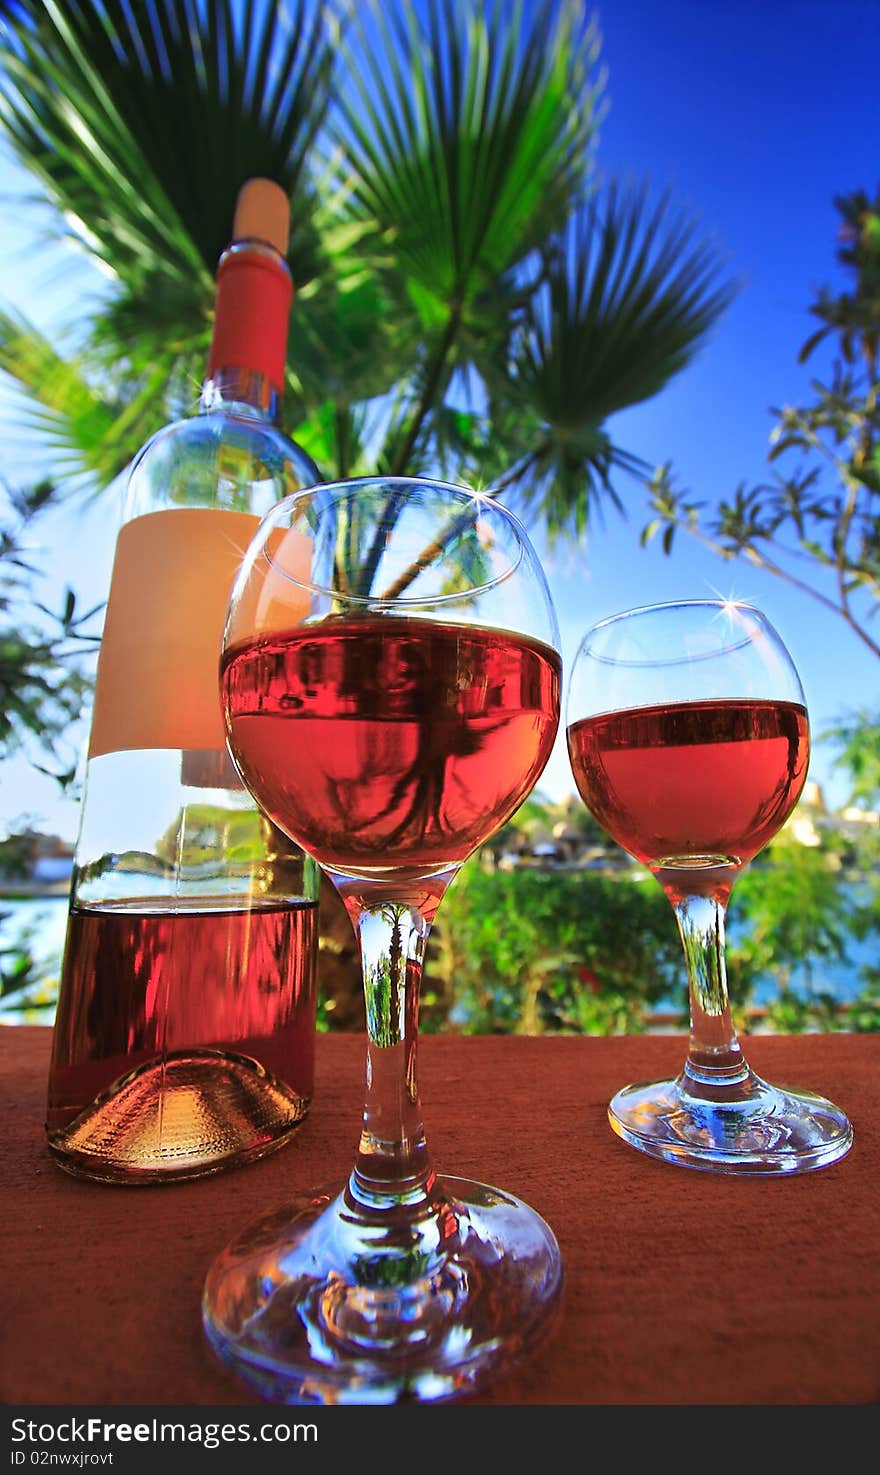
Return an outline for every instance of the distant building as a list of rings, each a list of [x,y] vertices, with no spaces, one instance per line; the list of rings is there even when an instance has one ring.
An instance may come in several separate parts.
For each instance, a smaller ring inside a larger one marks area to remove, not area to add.
[[[796,811],[787,824],[787,828],[795,840],[801,844],[810,847],[817,847],[821,845],[821,837],[811,815]]]
[[[810,808],[825,814],[827,810],[822,789],[818,782],[810,780],[805,783],[799,802],[799,808]]]
[[[857,826],[866,825],[878,826],[880,822],[880,813],[854,805],[850,805],[843,809],[839,817],[848,824],[853,824]]]

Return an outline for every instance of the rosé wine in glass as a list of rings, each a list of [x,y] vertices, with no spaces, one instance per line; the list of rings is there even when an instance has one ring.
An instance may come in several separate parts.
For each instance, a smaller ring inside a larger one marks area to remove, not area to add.
[[[585,635],[576,657],[568,700],[568,749],[577,788],[594,817],[622,847],[651,869],[674,908],[682,940],[690,988],[691,1034],[685,1069],[674,1080],[628,1086],[616,1093],[608,1109],[611,1126],[623,1139],[644,1152],[677,1164],[729,1173],[791,1173],[826,1166],[847,1153],[853,1128],[838,1107],[818,1096],[768,1085],[747,1066],[730,1017],[724,954],[725,907],[739,873],[774,836],[794,808],[805,782],[809,753],[808,718],[799,679],[784,645],[765,617],[750,607],[722,601],[689,601],[637,609],[601,622]]]
[[[658,864],[663,856],[693,853],[733,856],[743,865],[766,845],[793,809],[805,782],[809,753],[809,731],[805,707],[791,702],[717,700],[641,708],[603,714],[574,723],[567,734],[574,781],[598,822],[626,849],[647,865]]]
[[[531,790],[549,756],[558,726],[560,670],[557,626],[543,573],[520,523],[495,501],[443,483],[396,478],[356,480],[293,496],[265,518],[234,588],[226,634],[222,684],[230,749],[244,781],[267,813],[319,863],[342,897],[360,942],[368,1033],[365,1105],[355,1165],[349,1179],[301,1198],[251,1227],[214,1262],[205,1286],[202,1317],[211,1346],[254,1390],[276,1401],[332,1403],[431,1401],[470,1392],[529,1349],[547,1329],[561,1298],[562,1266],[556,1239],[539,1215],[511,1193],[435,1173],[426,1145],[417,1084],[417,1019],[421,969],[431,923],[447,887],[469,855],[505,822]],[[310,568],[302,572],[303,547],[311,549]]]
[[[329,622],[315,630],[297,629],[230,648],[225,657],[222,681],[233,747],[249,788],[260,793],[262,807],[320,862],[339,868],[371,866],[423,867],[463,860],[496,829],[531,788],[544,765],[555,725],[561,663],[556,652],[539,642],[508,632],[418,620],[364,618]]]

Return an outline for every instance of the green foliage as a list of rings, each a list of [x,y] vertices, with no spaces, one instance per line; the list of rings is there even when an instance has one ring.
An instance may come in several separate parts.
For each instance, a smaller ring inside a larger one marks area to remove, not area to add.
[[[478,330],[481,298],[556,225],[562,224],[585,181],[593,135],[597,86],[591,79],[598,53],[595,31],[580,20],[579,7],[554,0],[468,5],[442,0],[421,10],[410,4],[389,5],[372,0],[356,8],[345,52],[337,131],[351,172],[355,216],[380,236],[393,237],[395,260],[425,333],[442,332],[453,315],[465,329]]]
[[[855,1031],[867,1033],[872,1032],[880,1032],[880,969],[875,968],[866,971],[867,977],[865,987],[848,1012],[848,1027]]]
[[[805,343],[798,357],[805,362],[819,343],[832,334],[838,334],[842,357],[846,363],[853,364],[862,356],[876,370],[880,340],[880,192],[871,200],[864,190],[836,198],[834,203],[840,215],[838,262],[855,277],[851,291],[836,293],[828,288],[821,288],[810,312],[823,324]]]
[[[686,981],[680,941],[670,905],[653,879],[608,870],[617,855],[605,837],[605,870],[544,868],[525,862],[510,870],[486,867],[495,847],[484,847],[484,861],[472,860],[449,891],[438,916],[427,971],[425,1009],[427,1029],[450,1023],[465,1032],[618,1033],[648,1028],[654,1007],[678,1008],[678,1026],[687,1027]],[[877,824],[849,825],[844,833],[830,817],[816,831],[817,845],[802,844],[789,825],[739,878],[731,899],[727,952],[732,1006],[741,1026],[748,1025],[757,983],[775,978],[778,990],[763,1014],[764,1027],[785,1032],[825,1029],[876,1029],[880,1023],[879,969],[862,965],[864,988],[853,1004],[845,1008],[823,982],[827,970],[852,961],[854,944],[880,934],[880,868],[876,865],[880,839]],[[528,845],[556,829],[565,811],[564,832],[571,836],[578,800],[559,805],[532,796],[509,824],[505,850],[518,838]],[[592,851],[598,836],[586,825],[582,853]]]
[[[822,735],[822,740],[832,743],[838,750],[835,766],[844,769],[851,779],[851,802],[880,808],[880,714],[862,708],[843,719]]]
[[[238,185],[252,173],[280,178],[290,191],[300,220],[306,217],[307,165],[326,111],[332,50],[327,11],[297,0],[282,5],[226,0],[148,0],[133,6],[122,0],[70,4],[20,0],[5,9],[4,125],[16,152],[39,178],[49,198],[68,214],[65,228],[122,281],[133,327],[152,324],[159,343],[159,318],[177,335],[205,331],[204,309],[210,307],[213,271],[226,239]],[[148,304],[144,297],[159,285],[162,289]],[[298,260],[300,281],[311,275]],[[297,250],[308,238],[300,231]]]
[[[832,1032],[854,1027],[847,1021],[853,1017],[853,1009],[846,1014],[841,1013],[839,1001],[833,994],[826,991],[811,993],[808,997],[785,990],[767,1006],[764,1023],[773,1033],[792,1034],[822,1032]]]
[[[642,533],[643,543],[662,532],[665,552],[670,552],[677,529],[692,534],[725,559],[742,558],[800,588],[844,620],[855,635],[878,657],[880,648],[874,623],[880,600],[880,314],[880,190],[871,201],[863,191],[835,200],[841,218],[839,262],[854,276],[851,290],[837,294],[824,287],[809,310],[823,323],[800,350],[803,362],[826,337],[836,338],[837,350],[828,382],[811,379],[812,400],[806,405],[777,407],[768,461],[774,472],[771,481],[751,487],[742,482],[733,495],[711,507],[677,486],[669,463],[659,468],[650,482],[653,517]],[[795,465],[786,474],[776,468],[782,458]]]
[[[43,961],[37,957],[34,947],[38,934],[37,922],[10,943],[0,943],[0,1020],[23,1016],[26,1021],[40,1022],[55,1007],[58,987],[57,968],[58,960]]]
[[[847,939],[853,928],[856,907],[851,878],[842,871],[832,846],[808,846],[791,839],[786,831],[749,865],[735,885],[729,915],[734,926],[741,920],[740,939],[731,953],[731,966],[741,987],[761,975],[775,975],[784,989],[795,966],[811,970],[816,962],[845,960]]]
[[[0,526],[0,759],[36,749],[53,764],[52,775],[65,785],[73,781],[76,760],[64,745],[69,722],[80,714],[90,682],[82,657],[96,642],[84,630],[98,610],[78,611],[74,591],[66,589],[61,610],[56,613],[33,601],[32,585],[36,570],[26,541],[38,516],[52,501],[55,489],[46,482],[28,491],[5,487],[6,515]],[[42,773],[51,771],[35,763]]]
[[[768,1004],[765,1022],[769,1028],[786,1033],[834,1029],[872,1030],[878,1028],[878,969],[861,964],[862,991],[848,1008],[842,1008],[839,999],[822,982],[829,967],[852,962],[854,945],[880,934],[880,884],[877,862],[880,857],[880,827],[874,819],[860,825],[829,817],[820,821],[816,845],[799,844],[792,834],[792,821],[736,882],[730,909],[731,931],[735,939],[728,950],[735,997],[748,996],[758,978],[774,977],[779,995]],[[850,742],[840,761],[854,777],[858,771],[855,760],[862,747],[856,724],[848,728]]]
[[[22,827],[11,830],[0,842],[0,878],[15,879],[27,875],[33,863],[35,842],[38,832],[25,822]],[[18,820],[18,825],[22,825],[22,821]]]
[[[267,823],[255,809],[238,810],[223,804],[190,803],[157,840],[154,848],[155,856],[170,865],[178,864],[183,872],[196,869],[207,862],[216,862],[217,855],[222,854],[229,865],[238,865],[246,872],[253,863],[265,856]]]
[[[429,987],[437,992],[427,1000],[427,1028],[437,1010],[465,1033],[608,1033],[644,1028],[646,1007],[685,987],[680,943],[669,904],[653,880],[618,879],[585,871],[566,872],[525,867],[489,872],[472,860],[449,890],[435,924],[436,938],[428,968]]]
[[[641,463],[609,441],[603,422],[615,410],[655,394],[687,362],[728,300],[717,256],[673,211],[611,187],[589,205],[601,86],[598,35],[581,0],[440,0],[427,6],[406,0],[341,7],[318,0],[143,0],[80,0],[74,5],[21,0],[3,11],[0,127],[57,212],[56,233],[74,239],[108,275],[106,295],[85,310],[77,353],[65,356],[19,317],[0,315],[0,362],[18,385],[47,446],[66,453],[65,477],[77,471],[106,486],[154,426],[190,405],[208,349],[213,272],[243,179],[262,173],[282,182],[292,203],[291,268],[299,289],[288,369],[287,421],[327,475],[429,470],[517,495],[557,528],[582,530],[600,492],[622,498],[611,473],[641,471]]]
[[[605,495],[620,506],[611,478],[614,471],[625,470],[637,475],[648,468],[612,442],[602,425],[608,417],[657,393],[693,356],[711,326],[731,300],[731,288],[717,285],[717,259],[707,242],[695,243],[690,224],[670,207],[668,198],[651,208],[645,191],[621,190],[612,182],[602,200],[589,200],[543,248],[542,270],[522,312],[512,322],[507,356],[498,362],[489,383],[538,416],[540,428],[524,492],[526,503],[538,506],[552,533],[568,529],[580,535],[588,525],[591,507]]]
[[[110,380],[91,381],[86,377],[87,361],[82,355],[66,359],[24,316],[0,310],[0,366],[25,392],[18,396],[17,416],[24,431],[34,436],[51,456],[56,473],[62,475],[69,490],[87,486],[90,475],[108,484],[128,464],[134,438],[145,439],[161,426],[160,407],[156,398],[157,380],[154,374],[141,386],[110,387]]]

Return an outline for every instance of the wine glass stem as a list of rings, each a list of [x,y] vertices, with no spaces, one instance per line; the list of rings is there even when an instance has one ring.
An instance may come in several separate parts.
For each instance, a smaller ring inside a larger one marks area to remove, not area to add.
[[[738,1084],[745,1080],[749,1073],[731,1018],[725,964],[725,905],[719,898],[708,895],[684,895],[673,901],[684,950],[689,980],[691,1025],[689,1049],[685,1072],[688,1082],[696,1087],[721,1087]]]
[[[432,1176],[421,1113],[416,1070],[419,994],[423,959],[431,923],[418,908],[389,902],[359,907],[355,919],[360,945],[365,994],[368,1038],[366,1070],[366,1092],[361,1137],[350,1190],[377,1209],[387,1199],[389,1206],[421,1199]]]

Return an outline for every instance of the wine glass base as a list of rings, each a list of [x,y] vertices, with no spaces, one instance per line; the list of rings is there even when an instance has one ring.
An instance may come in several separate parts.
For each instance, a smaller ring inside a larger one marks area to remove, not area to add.
[[[852,1145],[853,1133],[849,1120],[837,1106],[815,1094],[773,1087],[750,1071],[742,1083],[711,1088],[692,1081],[684,1074],[671,1081],[627,1086],[617,1093],[608,1106],[609,1121],[616,1134],[642,1152],[679,1165],[729,1174],[792,1174],[828,1166],[844,1156]]]
[[[404,1401],[439,1401],[469,1394],[525,1355],[550,1328],[561,1299],[563,1275],[559,1249],[553,1233],[539,1215],[513,1196],[461,1178],[437,1179],[429,1212],[414,1229],[375,1223],[370,1231],[352,1207],[344,1185],[289,1205],[249,1226],[216,1260],[204,1285],[203,1324],[212,1350],[252,1389],[269,1401],[288,1404],[386,1404]]]

